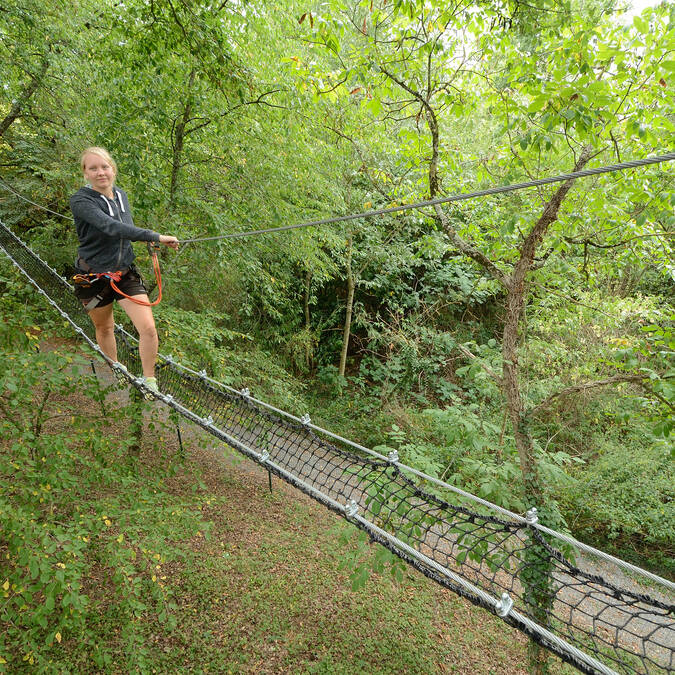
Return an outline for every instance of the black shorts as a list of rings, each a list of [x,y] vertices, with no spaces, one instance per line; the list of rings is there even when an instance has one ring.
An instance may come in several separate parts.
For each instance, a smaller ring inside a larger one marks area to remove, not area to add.
[[[77,298],[81,300],[85,308],[95,296],[100,297],[100,301],[96,304],[94,308],[103,307],[112,303],[116,300],[124,299],[124,296],[117,292],[111,287],[109,279],[104,277],[97,280],[88,286],[75,284],[75,294]],[[135,268],[130,268],[122,277],[120,281],[115,285],[128,296],[135,296],[147,294],[147,290],[139,273]],[[77,272],[82,273],[78,269]]]

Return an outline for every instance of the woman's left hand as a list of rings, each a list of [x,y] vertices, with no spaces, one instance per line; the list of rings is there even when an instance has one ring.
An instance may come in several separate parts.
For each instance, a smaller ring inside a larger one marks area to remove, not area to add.
[[[178,249],[179,245],[179,240],[175,236],[167,235],[160,235],[159,242],[168,246],[174,249]]]

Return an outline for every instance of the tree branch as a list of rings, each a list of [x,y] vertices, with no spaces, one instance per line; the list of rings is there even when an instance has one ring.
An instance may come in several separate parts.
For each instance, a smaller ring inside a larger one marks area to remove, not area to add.
[[[478,363],[485,372],[501,387],[503,383],[503,381],[501,377],[485,363],[479,361]],[[455,346],[464,356],[472,360],[478,360],[478,357],[473,354],[472,352],[462,345],[456,342]]]
[[[452,242],[460,251],[483,267],[491,276],[507,288],[507,277],[484,253],[466,241],[461,237],[450,223],[447,217],[438,204],[435,204],[434,209],[445,231],[449,236]]]
[[[558,398],[585,391],[620,383],[629,383],[631,382],[643,385],[645,381],[650,379],[650,375],[644,374],[642,375],[618,375],[609,378],[567,387],[549,396],[536,406],[526,413],[526,417],[530,418],[535,416],[543,410],[548,407]],[[675,407],[661,397],[658,397],[672,408]]]

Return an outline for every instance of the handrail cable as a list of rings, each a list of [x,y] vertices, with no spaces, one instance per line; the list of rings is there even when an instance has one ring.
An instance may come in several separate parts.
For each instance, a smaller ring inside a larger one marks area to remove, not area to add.
[[[352,214],[308,221],[290,225],[239,232],[213,236],[181,239],[181,244],[231,239],[273,233],[367,218],[437,205],[468,200],[479,197],[505,193],[585,177],[667,162],[675,160],[675,152],[662,155],[622,162],[616,164],[582,170],[524,182],[442,197]],[[63,218],[69,217],[46,208],[20,195],[4,181],[0,180],[13,194],[25,201]]]
[[[675,583],[660,576],[591,546],[572,537],[546,527],[537,522],[530,524],[536,529],[588,553],[616,564],[628,570],[645,576],[674,590]],[[316,425],[309,420],[301,418],[245,393],[246,398],[255,404],[303,425],[321,434],[343,443],[380,460],[391,461],[390,457]],[[521,523],[528,523],[527,518],[448,483],[396,460],[395,464],[398,468],[445,489],[449,490],[465,498],[480,504]],[[201,378],[235,395],[242,395],[242,390],[238,390],[210,377],[203,371],[196,371],[174,360],[172,355],[165,356],[160,353],[159,358],[164,362],[173,364],[178,368]],[[124,331],[122,324],[116,324],[117,330]],[[129,339],[138,342],[133,336],[127,334]]]

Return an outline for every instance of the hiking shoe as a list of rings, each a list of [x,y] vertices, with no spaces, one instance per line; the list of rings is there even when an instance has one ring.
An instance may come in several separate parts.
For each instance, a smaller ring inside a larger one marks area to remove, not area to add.
[[[152,393],[159,394],[158,386],[156,377],[143,377],[143,383],[144,387],[150,391],[144,392],[144,396],[146,400],[152,400],[156,398]]]

